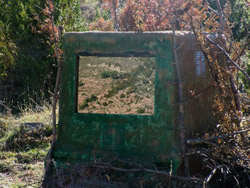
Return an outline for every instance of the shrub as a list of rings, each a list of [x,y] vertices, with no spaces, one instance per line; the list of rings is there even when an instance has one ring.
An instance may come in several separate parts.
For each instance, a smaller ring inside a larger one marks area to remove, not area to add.
[[[103,95],[107,98],[111,97],[115,95],[119,92],[119,91],[124,89],[128,87],[131,83],[126,80],[120,80],[122,81],[118,81],[115,86],[114,86],[109,90],[107,94]]]
[[[107,106],[109,105],[105,102],[104,101],[103,106]]]
[[[88,102],[92,102],[97,100],[97,97],[93,94],[92,94],[89,99]]]
[[[88,105],[88,103],[92,102],[97,100],[97,97],[93,94],[88,98],[87,98],[80,104],[79,108],[80,110],[84,110]]]
[[[114,95],[118,93],[118,91],[116,87],[114,87],[110,89],[107,94],[103,95],[107,98],[112,97]]]
[[[120,96],[120,98],[125,98],[125,94],[123,92]]]
[[[102,72],[101,73],[101,78],[109,78],[110,77],[114,79],[118,79],[119,77],[119,73],[116,71],[110,71],[106,70]]]
[[[145,113],[145,108],[139,108],[137,111],[138,115],[139,114]]]
[[[84,110],[88,105],[88,103],[85,99],[79,106],[80,111],[81,110]]]
[[[108,104],[112,104],[114,102],[110,100],[109,99]]]

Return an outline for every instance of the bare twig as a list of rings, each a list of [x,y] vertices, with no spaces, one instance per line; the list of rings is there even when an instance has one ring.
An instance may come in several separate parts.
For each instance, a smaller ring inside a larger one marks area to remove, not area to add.
[[[217,136],[210,138],[212,137],[205,139],[200,138],[196,139],[189,139],[187,140],[187,144],[193,145],[207,143],[213,141],[211,142],[215,142],[219,139],[224,139],[235,135],[244,133],[249,132],[250,132],[250,129],[245,129],[247,130],[243,130],[239,131],[224,135]]]
[[[45,178],[47,177],[49,173],[52,166],[52,157],[55,145],[56,139],[56,134],[57,136],[56,129],[56,107],[59,96],[59,86],[62,68],[62,64],[61,57],[59,50],[59,34],[58,36],[55,30],[54,20],[54,16],[55,6],[54,0],[52,0],[53,6],[53,10],[48,10],[51,12],[50,17],[52,27],[52,31],[51,31],[54,38],[55,51],[57,62],[58,68],[57,73],[55,86],[54,91],[52,97],[53,97],[52,104],[52,119],[53,127],[52,138],[51,147],[49,151],[46,159],[46,163]],[[44,188],[46,185],[46,180],[43,186]],[[50,9],[51,9],[50,5],[49,8]]]
[[[133,169],[128,169],[120,168],[112,166],[102,165],[103,164],[98,165],[94,164],[96,165],[84,165],[82,166],[89,167],[105,169],[109,169],[122,172],[145,172],[154,174],[159,175],[163,175],[169,177],[173,178],[172,179],[184,182],[195,183],[199,183],[203,181],[203,179],[197,178],[191,178],[180,176],[174,175],[164,171],[148,169],[147,168]]]
[[[223,14],[221,5],[219,0],[216,0],[216,3],[218,10],[220,22],[221,32],[225,33],[224,32],[224,25]]]

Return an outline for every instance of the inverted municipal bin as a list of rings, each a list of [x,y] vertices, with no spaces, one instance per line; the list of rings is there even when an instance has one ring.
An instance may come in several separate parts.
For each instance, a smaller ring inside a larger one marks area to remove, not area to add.
[[[163,165],[169,167],[171,162],[174,171],[178,168],[181,158],[181,151],[178,122],[178,85],[176,73],[176,62],[174,61],[172,32],[147,32],[143,33],[125,32],[96,32],[66,33],[63,38],[64,58],[60,97],[58,135],[54,155],[55,161],[63,163],[92,162],[98,160],[109,160],[113,157],[123,159]],[[188,32],[176,32],[177,52],[183,85],[184,118],[186,138],[190,137],[194,134],[208,131],[215,120],[212,113],[212,106],[215,89],[207,89],[212,82],[203,54],[197,45],[194,35]],[[208,90],[198,97],[194,97],[194,93],[200,93],[204,90]]]

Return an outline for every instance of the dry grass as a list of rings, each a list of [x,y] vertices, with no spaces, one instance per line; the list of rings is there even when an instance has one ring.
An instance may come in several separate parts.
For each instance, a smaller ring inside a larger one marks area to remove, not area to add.
[[[23,112],[19,116],[9,115],[0,114],[0,146],[1,150],[0,155],[0,188],[4,188],[31,187],[40,187],[43,178],[44,170],[44,158],[48,151],[49,147],[51,128],[51,109],[48,104],[41,109],[36,111],[28,109],[21,111]],[[41,122],[44,126],[31,129],[23,124],[27,123],[31,123],[33,122]]]

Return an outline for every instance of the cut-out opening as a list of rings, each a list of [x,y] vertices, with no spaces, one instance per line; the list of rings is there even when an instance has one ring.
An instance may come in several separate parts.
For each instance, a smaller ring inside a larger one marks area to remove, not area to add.
[[[120,57],[90,56],[78,56],[77,59],[77,81],[76,85],[77,91],[76,109],[78,113],[114,114],[125,114],[148,115],[154,115],[155,81],[155,72],[156,66],[155,57]]]
[[[196,65],[196,75],[201,76],[201,75],[205,75],[206,71],[205,58],[202,52],[200,51],[198,51],[195,53],[196,57],[195,55]]]

